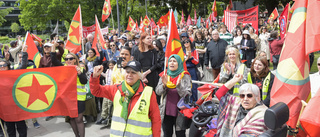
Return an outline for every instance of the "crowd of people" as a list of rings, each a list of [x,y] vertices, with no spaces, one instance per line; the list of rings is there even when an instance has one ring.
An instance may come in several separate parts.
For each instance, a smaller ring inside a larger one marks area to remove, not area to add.
[[[4,44],[4,51],[1,51],[0,69],[5,70],[38,68],[74,65],[78,76],[77,80],[78,118],[66,118],[66,122],[69,122],[76,137],[85,137],[85,123],[90,120],[111,128],[111,135],[120,136],[151,136],[160,137],[162,128],[165,137],[171,137],[174,132],[177,137],[186,137],[186,130],[175,124],[179,112],[177,104],[181,99],[192,104],[198,100],[198,85],[191,80],[210,82],[215,80],[223,84],[216,94],[220,102],[221,109],[229,108],[218,116],[224,120],[218,121],[219,125],[217,135],[224,136],[239,136],[243,134],[257,136],[267,129],[263,122],[264,111],[270,106],[270,93],[275,76],[269,68],[270,63],[276,70],[285,37],[279,40],[278,28],[272,19],[268,24],[263,21],[259,20],[259,30],[255,30],[250,24],[236,26],[231,32],[227,31],[227,26],[220,22],[211,24],[209,28],[192,26],[187,26],[183,24],[178,25],[178,30],[182,47],[185,54],[184,59],[177,55],[171,55],[165,63],[165,54],[168,35],[168,29],[164,27],[153,35],[148,27],[143,33],[135,31],[119,33],[115,29],[104,35],[106,45],[93,45],[93,34],[89,34],[82,42],[84,49],[77,54],[71,53],[65,47],[67,39],[61,40],[56,35],[52,35],[49,41],[35,42],[42,56],[38,67],[33,61],[27,59],[28,55],[26,51],[28,46],[22,44],[21,37],[14,41],[10,41],[10,46]],[[12,122],[5,121],[9,137],[15,137],[16,129],[21,137],[27,137],[27,127],[25,121]],[[34,119],[34,127],[40,127],[38,122]],[[187,71],[182,67],[185,59]],[[102,119],[97,119],[99,113]],[[252,123],[257,128],[251,128]],[[54,118],[50,116],[46,120]],[[254,120],[260,121],[255,124]],[[164,68],[166,62],[167,68]]]

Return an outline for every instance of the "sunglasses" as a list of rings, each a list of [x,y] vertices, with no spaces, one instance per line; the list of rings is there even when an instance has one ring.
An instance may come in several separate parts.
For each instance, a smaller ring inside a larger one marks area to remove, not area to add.
[[[72,57],[70,58],[65,58],[66,61],[71,60],[69,61],[76,59]]]
[[[116,45],[110,45],[112,47]]]
[[[249,93],[251,94],[240,94],[240,98],[242,99],[246,97],[244,96],[247,96],[247,98],[252,98],[253,96],[253,94]]]
[[[189,41],[185,41],[184,43],[191,43]]]
[[[6,64],[2,64],[4,65],[0,65],[0,67],[7,67],[9,65]]]
[[[320,63],[316,64],[319,66],[320,66]]]

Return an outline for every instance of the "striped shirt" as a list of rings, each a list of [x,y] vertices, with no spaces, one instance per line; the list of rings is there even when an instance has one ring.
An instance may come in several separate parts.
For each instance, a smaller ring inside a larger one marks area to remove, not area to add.
[[[233,45],[233,38],[232,34],[231,34],[227,32],[225,34],[221,33],[219,35],[220,38],[226,41],[227,41],[228,45]]]

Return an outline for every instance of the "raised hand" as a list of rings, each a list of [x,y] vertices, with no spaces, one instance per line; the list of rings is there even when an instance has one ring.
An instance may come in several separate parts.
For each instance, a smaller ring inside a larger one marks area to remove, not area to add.
[[[103,66],[101,65],[97,65],[99,66],[95,66],[94,68],[92,77],[95,78],[96,78],[101,74],[103,70]]]

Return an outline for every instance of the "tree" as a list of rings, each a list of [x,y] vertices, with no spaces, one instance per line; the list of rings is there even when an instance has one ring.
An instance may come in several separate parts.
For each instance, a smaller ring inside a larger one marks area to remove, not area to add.
[[[20,27],[18,23],[14,22],[13,24],[12,22],[10,29],[11,27],[11,31],[17,34],[17,32],[21,31],[20,30]]]
[[[10,8],[8,8],[0,10],[0,25],[1,27],[3,23],[7,21],[6,20],[4,17],[8,15],[13,9],[11,6]],[[2,1],[0,1],[0,7],[5,3]]]

